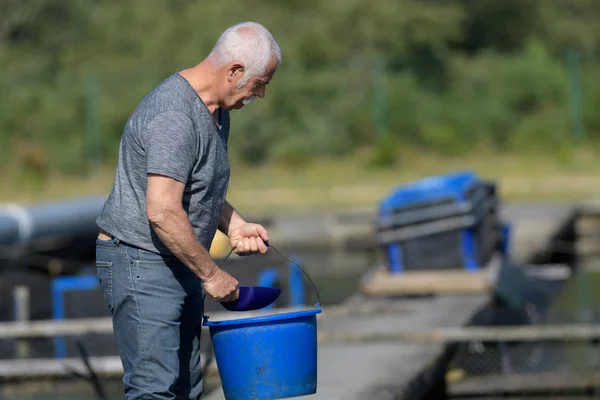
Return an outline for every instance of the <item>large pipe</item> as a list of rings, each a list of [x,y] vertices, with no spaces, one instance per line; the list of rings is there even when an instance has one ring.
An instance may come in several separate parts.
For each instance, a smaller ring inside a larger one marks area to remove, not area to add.
[[[101,210],[106,199],[102,197],[84,197],[60,202],[42,203],[27,207],[16,204],[0,204],[0,246],[22,244],[35,240],[51,237],[69,235],[90,233],[98,229],[95,222]]]

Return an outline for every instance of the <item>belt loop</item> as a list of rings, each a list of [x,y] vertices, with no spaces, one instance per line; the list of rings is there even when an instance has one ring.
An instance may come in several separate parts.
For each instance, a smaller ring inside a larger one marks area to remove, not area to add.
[[[121,241],[117,238],[113,237],[113,243],[117,246],[119,246],[120,242]]]

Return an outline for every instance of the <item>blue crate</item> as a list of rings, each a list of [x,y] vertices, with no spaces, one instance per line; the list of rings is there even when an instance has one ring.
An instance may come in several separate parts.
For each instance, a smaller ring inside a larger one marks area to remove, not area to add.
[[[385,247],[391,272],[397,273],[406,269],[407,258],[413,256],[410,260],[413,264],[418,262],[415,255],[420,252],[439,253],[437,264],[459,259],[462,267],[470,271],[478,270],[482,262],[495,244],[496,239],[501,237],[501,228],[494,214],[497,203],[495,195],[495,186],[481,179],[472,171],[466,170],[430,177],[397,187],[379,203],[378,240]],[[442,249],[449,251],[454,257],[449,257]],[[423,263],[428,263],[425,257]]]
[[[474,172],[470,171],[461,171],[452,173],[425,178],[408,184],[402,185],[396,188],[385,198],[380,203],[380,213],[384,215],[400,208],[407,208],[415,205],[434,204],[444,200],[451,199],[458,201],[462,201],[467,191],[473,187],[480,180]]]
[[[84,275],[74,276],[64,276],[56,278],[52,281],[51,287],[53,316],[53,320],[65,320],[65,308],[64,293],[71,291],[90,291],[99,288],[100,284],[97,276],[93,272],[89,272]],[[55,349],[55,354],[56,358],[65,359],[67,354],[67,347],[64,337],[54,337]]]

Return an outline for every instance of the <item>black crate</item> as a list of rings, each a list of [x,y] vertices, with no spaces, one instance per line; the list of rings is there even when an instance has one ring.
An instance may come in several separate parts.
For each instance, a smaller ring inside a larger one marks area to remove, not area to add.
[[[499,202],[496,195],[496,188],[494,183],[482,181],[472,187],[465,195],[466,201],[458,203],[453,199],[445,199],[396,208],[390,216],[379,219],[377,227],[377,241],[387,251],[391,270],[415,270],[468,268],[470,264],[485,265],[499,248],[502,240],[502,225],[498,213]],[[471,241],[470,246],[464,246],[464,240]],[[469,262],[470,257],[473,262]]]

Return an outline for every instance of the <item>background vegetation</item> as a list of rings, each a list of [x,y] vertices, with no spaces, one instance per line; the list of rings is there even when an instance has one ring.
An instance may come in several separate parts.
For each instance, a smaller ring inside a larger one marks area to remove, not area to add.
[[[262,0],[205,2],[186,0],[3,0],[0,7],[0,170],[20,182],[46,182],[50,176],[88,176],[91,169],[113,168],[124,123],[143,95],[176,70],[194,65],[204,57],[225,27],[242,20],[256,20],[270,28],[283,49],[283,64],[268,89],[266,98],[233,115],[231,146],[234,162],[254,168],[265,165],[304,166],[341,159],[357,168],[372,166],[415,169],[420,157],[461,158],[481,154],[497,154],[520,158],[541,155],[561,163],[571,163],[580,148],[594,149],[600,138],[600,89],[600,59],[598,55],[600,36],[600,3],[595,0],[326,0]]]

